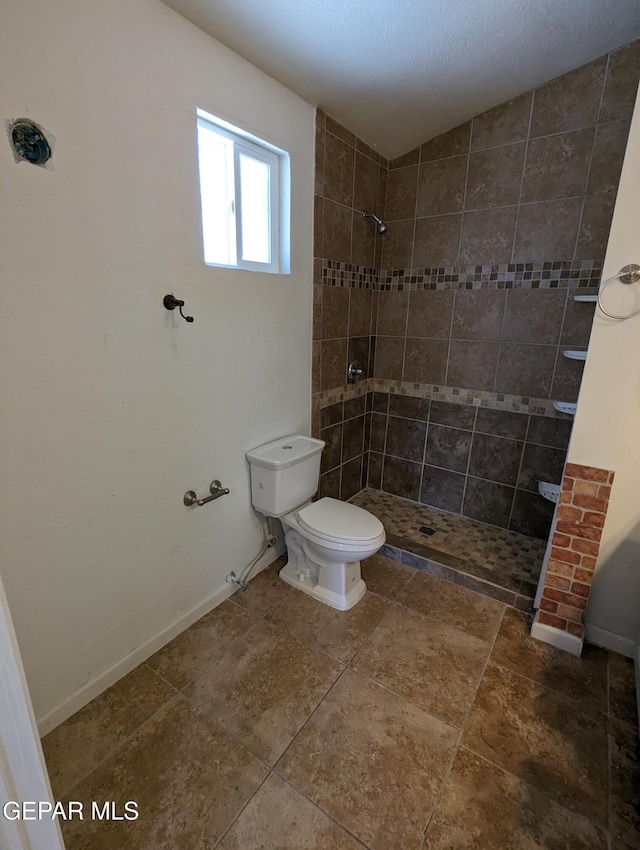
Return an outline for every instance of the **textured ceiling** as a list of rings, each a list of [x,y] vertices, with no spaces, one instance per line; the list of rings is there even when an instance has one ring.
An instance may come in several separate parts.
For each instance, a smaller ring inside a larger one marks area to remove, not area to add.
[[[481,112],[599,56],[640,36],[640,0],[383,0],[164,0],[170,7],[308,101],[323,108],[386,157],[393,158]]]

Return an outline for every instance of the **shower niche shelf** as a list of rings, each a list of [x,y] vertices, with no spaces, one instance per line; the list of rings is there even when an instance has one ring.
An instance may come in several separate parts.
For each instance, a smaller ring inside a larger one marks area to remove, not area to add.
[[[554,503],[558,503],[560,495],[561,489],[560,485],[544,482],[538,482],[538,493],[546,499]]]
[[[587,303],[597,303],[598,299],[598,295],[574,295],[574,302]]]
[[[585,361],[587,357],[587,350],[574,350],[570,349],[563,351],[563,356],[568,359],[581,361]]]
[[[574,416],[576,412],[577,403],[566,402],[560,401],[554,401],[553,404],[554,409],[561,413],[562,413]]]

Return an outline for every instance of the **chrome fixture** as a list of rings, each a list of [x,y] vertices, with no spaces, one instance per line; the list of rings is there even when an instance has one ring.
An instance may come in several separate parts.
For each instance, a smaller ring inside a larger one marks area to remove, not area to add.
[[[190,316],[185,316],[181,309],[185,303],[183,300],[176,299],[173,294],[168,294],[164,296],[163,303],[164,307],[168,310],[171,311],[178,307],[181,317],[189,323],[193,323],[194,318]]]
[[[201,506],[229,493],[230,492],[228,488],[223,488],[220,481],[216,479],[210,484],[210,496],[199,499],[194,491],[190,490],[185,493],[183,500],[184,504],[189,507],[194,505]]]
[[[358,360],[354,360],[349,364],[348,369],[348,383],[354,383],[363,376],[364,372],[363,368]]]
[[[603,305],[602,298],[605,290],[613,281],[618,280],[624,284],[632,284],[640,281],[640,265],[632,263],[621,268],[619,272],[613,275],[602,283],[598,293],[598,306],[603,313],[610,318],[620,320],[624,320],[635,316],[640,315],[640,309],[625,315],[614,314],[609,312]]]
[[[386,233],[388,229],[387,225],[377,216],[370,212],[366,211],[362,213],[364,219],[372,218],[377,224],[376,230],[378,234],[382,235]]]

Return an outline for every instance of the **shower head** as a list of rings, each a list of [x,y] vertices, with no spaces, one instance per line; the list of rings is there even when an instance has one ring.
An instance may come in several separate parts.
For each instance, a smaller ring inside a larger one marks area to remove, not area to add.
[[[377,223],[376,229],[378,234],[383,235],[388,231],[388,227],[379,217],[374,214],[366,211],[362,214],[364,219],[371,218]]]

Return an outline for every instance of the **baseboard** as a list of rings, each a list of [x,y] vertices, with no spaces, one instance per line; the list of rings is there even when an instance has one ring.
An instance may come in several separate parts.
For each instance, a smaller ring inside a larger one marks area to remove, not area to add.
[[[535,638],[576,656],[580,656],[583,644],[583,639],[573,635],[568,632],[553,627],[546,624],[540,623],[535,619],[531,629],[531,636]]]
[[[178,618],[165,629],[116,662],[100,674],[82,686],[62,702],[47,712],[36,721],[41,738],[74,714],[150,657],[179,634],[231,596],[236,590],[233,585],[226,582]],[[284,541],[279,541],[276,545],[264,555],[253,573],[253,578],[265,569],[286,551]]]
[[[585,639],[591,643],[604,648],[618,653],[635,660],[637,656],[638,648],[636,644],[633,640],[592,624],[587,623],[585,626]]]

